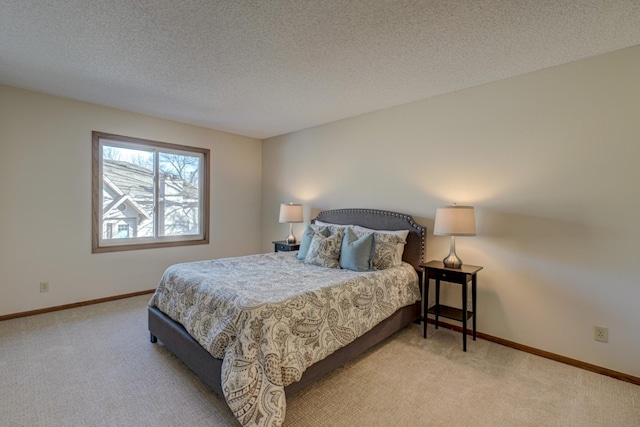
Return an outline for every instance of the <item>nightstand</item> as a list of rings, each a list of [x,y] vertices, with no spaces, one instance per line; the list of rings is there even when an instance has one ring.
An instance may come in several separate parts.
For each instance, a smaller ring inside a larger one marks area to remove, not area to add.
[[[477,273],[484,267],[464,264],[459,269],[449,268],[445,267],[443,261],[431,261],[425,264],[419,264],[423,271],[423,310],[424,314],[423,323],[423,337],[427,339],[427,315],[431,314],[435,316],[435,328],[438,328],[439,317],[443,317],[462,322],[463,344],[463,351],[466,351],[467,321],[472,318],[472,322],[473,340],[476,341],[476,328],[477,318],[476,313]],[[462,285],[462,299],[461,304],[462,308],[451,307],[446,305],[440,304],[440,282],[442,281]],[[434,278],[436,286],[436,300],[434,306],[429,308],[428,304],[429,292],[429,280]],[[472,307],[471,311],[467,310],[467,305],[468,283],[472,283],[471,290]]]
[[[274,247],[274,251],[277,252],[281,251],[284,252],[296,251],[299,250],[300,244],[299,242],[293,243],[288,243],[285,241],[273,241]]]

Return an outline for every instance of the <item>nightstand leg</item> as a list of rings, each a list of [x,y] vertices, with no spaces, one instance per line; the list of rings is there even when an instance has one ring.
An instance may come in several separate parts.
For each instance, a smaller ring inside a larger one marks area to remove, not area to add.
[[[477,314],[476,302],[477,288],[477,283],[476,276],[475,273],[472,277],[472,301],[473,323],[473,339],[475,342],[476,338],[476,334]]]
[[[462,285],[462,310],[463,314],[462,318],[463,328],[463,351],[467,351],[467,342],[466,338],[467,334],[467,284],[466,279]]]
[[[438,329],[439,317],[439,311],[440,291],[440,280],[436,278],[436,295],[435,300],[436,298],[435,305],[435,329]]]
[[[428,276],[424,270],[422,276],[423,284],[422,282],[423,287],[422,291],[423,291],[422,297],[423,305],[423,338],[427,339],[427,322],[428,318],[427,314],[428,306],[429,284],[429,280]]]

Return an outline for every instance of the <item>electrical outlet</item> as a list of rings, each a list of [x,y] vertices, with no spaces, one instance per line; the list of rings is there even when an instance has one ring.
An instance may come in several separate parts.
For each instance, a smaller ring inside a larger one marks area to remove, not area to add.
[[[593,328],[594,340],[601,342],[607,343],[608,341],[608,328],[598,326],[594,326]]]
[[[467,311],[472,311],[473,309],[473,305],[471,300],[468,300],[467,303]]]
[[[40,293],[49,292],[49,282],[40,282],[39,287],[40,285]]]

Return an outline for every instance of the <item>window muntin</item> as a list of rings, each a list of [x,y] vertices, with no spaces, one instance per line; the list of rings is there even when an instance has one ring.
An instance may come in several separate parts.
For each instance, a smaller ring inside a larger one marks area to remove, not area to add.
[[[208,182],[209,150],[96,132],[93,132],[93,252],[101,252],[208,243]]]

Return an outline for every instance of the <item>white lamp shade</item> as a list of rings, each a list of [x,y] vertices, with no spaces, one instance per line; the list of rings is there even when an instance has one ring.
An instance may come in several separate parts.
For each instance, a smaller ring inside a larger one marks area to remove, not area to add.
[[[292,204],[294,203],[284,204],[284,203],[280,205],[279,219],[279,223],[299,223],[303,222],[303,212],[301,204]]]
[[[438,208],[436,212],[433,235],[458,236],[476,236],[476,230],[474,212],[474,208],[470,206],[448,206],[450,207]]]

